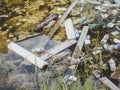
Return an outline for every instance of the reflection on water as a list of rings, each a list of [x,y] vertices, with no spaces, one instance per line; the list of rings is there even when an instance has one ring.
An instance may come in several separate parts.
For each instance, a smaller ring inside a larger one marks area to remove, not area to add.
[[[21,57],[15,53],[9,50],[8,54],[4,55],[0,55],[1,59],[2,60],[0,60],[3,65],[4,63],[3,68],[0,69],[0,88],[1,86],[0,90],[7,90],[8,86],[10,90],[15,90],[13,89],[14,88],[22,89],[29,88],[27,89],[31,88],[35,88],[35,90],[36,90],[37,86],[37,83],[35,77],[36,79],[35,74],[35,66],[25,60]],[[42,36],[39,36],[25,40],[17,43],[17,44],[21,46],[29,51],[31,51],[31,49],[35,48],[39,46],[40,46],[40,42],[44,41],[45,35],[40,35]],[[54,46],[56,42],[50,41],[47,46],[46,49],[48,49]],[[9,87],[13,87],[12,89]]]

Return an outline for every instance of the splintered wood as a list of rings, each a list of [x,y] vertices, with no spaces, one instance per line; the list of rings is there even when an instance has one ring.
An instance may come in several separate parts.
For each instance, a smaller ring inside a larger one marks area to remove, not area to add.
[[[48,63],[38,57],[30,52],[26,50],[22,47],[13,42],[12,42],[8,44],[8,48],[13,51],[17,54],[24,58],[26,60],[37,66],[41,69],[48,65]]]
[[[75,40],[67,40],[63,42],[50,49],[47,51],[46,50],[47,53],[40,57],[40,59],[45,60],[49,59],[49,58],[58,53],[62,51],[76,43],[78,42]]]
[[[76,39],[76,38],[73,25],[72,20],[70,18],[65,21],[65,25],[66,31],[67,39]]]
[[[104,77],[100,78],[100,80],[104,85],[105,83],[105,87],[106,86],[112,90],[120,90],[117,86],[112,83],[107,77]]]
[[[80,37],[74,51],[72,56],[72,60],[73,62],[79,59],[80,53],[82,49],[84,42],[86,38],[86,36],[88,32],[89,26],[84,26]]]

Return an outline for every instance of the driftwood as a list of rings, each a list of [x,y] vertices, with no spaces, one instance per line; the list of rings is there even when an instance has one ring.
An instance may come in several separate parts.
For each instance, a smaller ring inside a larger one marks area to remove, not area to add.
[[[74,62],[75,60],[75,63],[77,59],[78,61],[80,54],[80,53],[82,49],[84,42],[86,38],[87,33],[89,28],[89,26],[84,26],[80,37],[74,51],[72,57],[72,61]]]
[[[19,55],[28,61],[37,66],[41,69],[42,69],[48,65],[48,63],[36,56],[30,52],[26,50],[20,46],[13,42],[11,42],[8,44],[8,48],[13,51],[17,54]]]
[[[40,59],[45,60],[46,60],[60,52],[71,46],[77,42],[76,40],[67,40],[63,42],[50,49],[47,51],[46,50],[46,54],[42,55],[40,58]]]
[[[68,54],[69,56],[71,53],[71,51],[69,50],[64,50],[64,51],[57,54],[52,57],[52,62],[51,60],[52,64],[53,64],[58,62],[66,58]]]
[[[100,81],[106,86],[112,90],[120,90],[117,86],[112,83],[107,77],[103,77],[99,79],[101,80]]]
[[[39,42],[41,43],[41,47],[45,47],[45,46],[53,36],[58,29],[59,27],[68,15],[77,3],[78,1],[79,0],[74,0],[72,3],[67,9],[63,15],[54,25],[50,30],[49,34],[48,32],[48,38],[47,36],[43,42]]]
[[[44,19],[42,23],[41,23],[37,26],[35,27],[35,31],[38,32],[44,27],[42,26],[44,26],[56,18],[57,18],[57,14],[50,14],[49,16]]]

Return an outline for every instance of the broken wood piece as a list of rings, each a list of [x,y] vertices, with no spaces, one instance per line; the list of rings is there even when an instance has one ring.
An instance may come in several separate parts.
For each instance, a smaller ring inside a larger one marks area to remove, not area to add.
[[[80,53],[82,49],[84,42],[86,38],[86,36],[88,32],[89,26],[84,26],[82,30],[81,35],[76,46],[72,56],[72,60],[71,63],[74,62],[72,63],[77,63],[75,62],[79,59]]]
[[[67,9],[63,15],[54,25],[50,30],[49,34],[48,32],[48,38],[47,36],[43,42],[41,42],[39,43],[43,46],[40,47],[45,47],[46,45],[50,40],[58,29],[59,27],[63,22],[68,15],[75,6],[77,4],[78,0],[74,0],[71,4]]]
[[[68,48],[67,50],[65,50],[57,54],[52,57],[52,64],[56,63],[65,58],[66,57],[68,57],[66,56],[71,54],[71,52]]]
[[[45,25],[45,29],[49,29],[54,25],[56,21],[54,20],[52,20],[46,27]]]
[[[76,39],[75,33],[72,21],[70,18],[65,21],[65,25],[66,31],[67,39]]]
[[[63,42],[50,49],[47,51],[46,50],[46,54],[42,55],[40,58],[40,59],[45,60],[46,60],[58,53],[62,51],[71,46],[77,42],[76,40],[67,40]]]
[[[8,48],[13,51],[17,54],[21,56],[22,57],[36,66],[37,66],[41,69],[42,69],[48,65],[48,63],[36,56],[22,47],[13,42],[11,42],[8,44]]]
[[[43,26],[47,24],[56,18],[57,18],[58,15],[56,14],[50,14],[49,16],[44,19],[42,23],[41,23],[35,27],[35,31],[38,32],[43,28]]]
[[[107,77],[104,77],[100,78],[100,80],[104,85],[105,83],[105,87],[106,86],[112,90],[120,90],[117,86],[112,83]]]

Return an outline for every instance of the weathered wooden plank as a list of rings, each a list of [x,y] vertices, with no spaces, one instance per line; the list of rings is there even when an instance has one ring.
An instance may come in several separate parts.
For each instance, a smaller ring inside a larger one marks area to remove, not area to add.
[[[17,54],[19,55],[28,61],[37,66],[41,69],[48,65],[48,63],[38,57],[25,49],[22,47],[13,42],[11,42],[8,44],[8,48],[13,51]]]
[[[70,18],[65,21],[65,26],[67,39],[76,39],[76,38],[73,25],[72,20]]]
[[[63,42],[50,49],[48,51],[47,50],[45,55],[44,53],[44,55],[40,57],[40,59],[45,60],[49,59],[49,58],[58,53],[62,51],[71,46],[77,42],[76,40],[67,40]]]
[[[42,21],[44,22],[42,22],[38,25],[35,27],[35,31],[38,32],[39,32],[42,27],[43,29],[43,26],[47,24],[53,20],[53,19],[57,18],[57,14],[51,14]]]
[[[112,83],[107,77],[104,77],[100,78],[100,80],[104,85],[105,83],[105,87],[106,86],[112,90],[120,90],[117,86]]]
[[[72,56],[72,59],[73,61],[79,59],[80,53],[82,49],[84,42],[86,38],[87,33],[89,28],[89,26],[84,26],[82,30],[81,35],[76,46]]]
[[[45,47],[45,46],[53,36],[58,29],[59,27],[68,15],[77,3],[78,1],[79,0],[74,0],[71,4],[67,9],[63,15],[54,25],[50,30],[49,34],[48,32],[48,38],[47,36],[45,40],[43,41],[45,42],[40,42],[42,46],[40,47]]]

